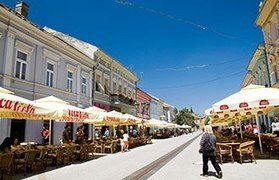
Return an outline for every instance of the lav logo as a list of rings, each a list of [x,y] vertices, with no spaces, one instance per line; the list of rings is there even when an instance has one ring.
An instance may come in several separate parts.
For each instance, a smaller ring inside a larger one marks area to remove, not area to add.
[[[248,103],[244,102],[243,102],[239,104],[239,108],[245,108],[249,106]]]
[[[267,100],[261,100],[259,104],[260,105],[269,105],[269,101]]]
[[[227,105],[221,105],[220,108],[220,110],[225,110],[229,109],[229,106]]]

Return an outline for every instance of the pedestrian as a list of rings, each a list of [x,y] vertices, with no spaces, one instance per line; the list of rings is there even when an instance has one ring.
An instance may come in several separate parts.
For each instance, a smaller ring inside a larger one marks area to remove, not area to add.
[[[49,142],[49,131],[47,127],[43,126],[42,133],[41,131],[42,139],[42,145],[44,145]]]
[[[208,160],[210,159],[211,162],[216,171],[218,178],[222,178],[222,174],[223,175],[220,167],[216,161],[216,138],[214,134],[213,133],[212,128],[210,125],[206,125],[204,128],[204,133],[202,136],[200,143],[200,148],[199,153],[202,153],[203,165],[203,174],[202,172],[201,176],[208,176]]]
[[[110,135],[110,133],[107,127],[104,133],[104,136],[107,137],[111,136]]]
[[[64,143],[68,143],[67,144],[71,142],[70,135],[71,131],[71,127],[68,125],[66,125],[62,134],[62,141],[63,145]]]
[[[6,137],[3,141],[1,145],[0,146],[0,154],[3,153],[10,153],[11,151],[11,149],[12,141],[10,137]]]
[[[76,144],[81,144],[82,143],[84,139],[84,135],[83,126],[81,126],[77,128],[76,137]]]
[[[125,130],[123,135],[124,149],[125,151],[129,151],[129,136],[126,130]]]

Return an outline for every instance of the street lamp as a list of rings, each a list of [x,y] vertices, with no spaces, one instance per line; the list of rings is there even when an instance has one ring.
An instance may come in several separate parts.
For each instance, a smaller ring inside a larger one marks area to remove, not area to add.
[[[93,82],[92,87],[92,106],[94,106],[95,94],[96,83],[95,80],[96,82],[95,78],[96,70],[98,69],[99,63],[97,60],[96,65],[95,64],[92,68],[93,72],[92,77],[93,75],[92,80],[92,84]],[[94,143],[95,137],[95,127],[93,122],[92,127],[92,136],[91,136],[93,140]]]

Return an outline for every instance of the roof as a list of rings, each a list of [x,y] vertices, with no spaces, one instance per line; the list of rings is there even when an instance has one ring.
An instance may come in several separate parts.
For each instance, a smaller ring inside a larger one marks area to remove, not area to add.
[[[52,29],[48,27],[44,27],[43,29],[53,35],[61,39],[72,46],[80,51],[92,59],[94,59],[94,54],[99,48],[95,46],[81,40],[75,38],[69,35],[67,35],[63,33]]]

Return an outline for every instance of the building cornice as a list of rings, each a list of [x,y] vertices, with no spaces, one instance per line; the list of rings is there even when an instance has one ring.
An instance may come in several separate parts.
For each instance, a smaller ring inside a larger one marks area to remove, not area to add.
[[[264,1],[260,8],[258,16],[256,20],[256,25],[258,25],[262,27],[267,23],[272,11],[274,10],[276,6],[277,0],[264,0]]]

